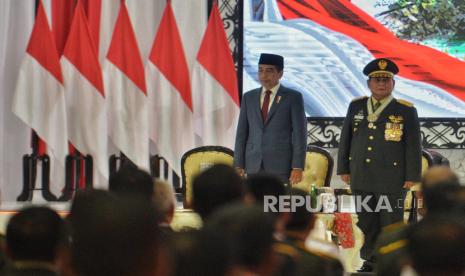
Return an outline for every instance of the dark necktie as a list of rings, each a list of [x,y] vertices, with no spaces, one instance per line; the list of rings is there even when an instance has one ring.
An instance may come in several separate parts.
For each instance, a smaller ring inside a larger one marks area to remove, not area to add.
[[[381,102],[377,101],[374,105],[373,108],[373,112],[374,112],[381,106]]]
[[[263,122],[267,122],[266,121],[268,115],[268,111],[270,102],[270,99],[271,91],[267,90],[265,93],[265,95],[262,106],[261,110]]]

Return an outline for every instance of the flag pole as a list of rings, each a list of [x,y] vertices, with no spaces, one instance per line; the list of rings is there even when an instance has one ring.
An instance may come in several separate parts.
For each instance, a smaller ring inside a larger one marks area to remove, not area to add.
[[[23,185],[21,193],[17,196],[17,201],[31,201],[35,189],[35,185],[37,174],[37,168],[38,162],[42,162],[42,168],[41,189],[43,198],[48,201],[56,201],[57,197],[50,191],[50,159],[46,152],[46,143],[40,138],[36,132],[32,128],[31,133],[31,144],[32,153],[23,155]],[[37,15],[40,5],[42,5],[40,0],[36,0],[35,7],[35,19]]]

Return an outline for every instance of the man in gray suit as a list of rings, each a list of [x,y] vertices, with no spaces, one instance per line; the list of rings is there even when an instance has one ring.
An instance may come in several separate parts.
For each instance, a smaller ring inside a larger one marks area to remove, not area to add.
[[[301,181],[305,162],[306,148],[306,138],[307,126],[303,103],[303,97],[299,92],[283,86],[279,81],[283,75],[284,61],[283,56],[262,53],[260,57],[258,74],[262,87],[249,91],[243,95],[236,136],[234,159],[234,165],[241,176],[262,172],[271,173],[279,177],[284,181],[293,184]]]

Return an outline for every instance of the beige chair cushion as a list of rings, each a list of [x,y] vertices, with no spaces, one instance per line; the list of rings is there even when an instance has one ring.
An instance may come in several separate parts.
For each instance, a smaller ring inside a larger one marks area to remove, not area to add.
[[[419,191],[420,189],[421,184],[419,183],[415,185],[407,192],[406,197],[404,204],[404,210],[408,210],[411,208],[412,204],[412,195],[411,191]],[[423,176],[424,174],[427,170],[429,166],[428,161],[428,159],[424,156],[422,156],[422,162],[421,175]]]
[[[185,160],[184,166],[182,169],[185,174],[185,189],[186,207],[191,206],[192,198],[192,184],[194,177],[204,170],[210,167],[214,164],[226,164],[232,166],[233,164],[233,156],[223,152],[215,151],[207,151],[203,152],[198,152],[190,154]]]
[[[325,181],[329,166],[329,162],[326,156],[322,154],[315,152],[307,152],[306,155],[305,169],[304,169],[302,181],[292,186],[301,189],[310,193],[311,185],[315,185],[317,187],[324,187]]]
[[[422,156],[422,160],[421,175],[423,176],[427,170],[429,166],[428,161],[428,159],[424,156]]]

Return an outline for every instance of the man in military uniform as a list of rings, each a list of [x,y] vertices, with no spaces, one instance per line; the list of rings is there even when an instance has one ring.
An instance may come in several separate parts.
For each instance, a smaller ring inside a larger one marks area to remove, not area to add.
[[[306,209],[306,205],[292,206],[296,209],[289,213],[289,219],[286,226],[285,236],[283,240],[276,243],[273,248],[280,261],[280,266],[274,275],[290,276],[311,275],[317,274],[321,276],[328,275],[343,275],[344,271],[342,264],[338,259],[323,252],[310,249],[305,243],[310,232],[314,229],[315,214]],[[305,198],[309,193],[297,188],[291,188],[291,203],[292,197]]]
[[[396,64],[389,59],[381,58],[372,61],[364,67],[363,73],[368,76],[367,84],[372,93],[371,97],[363,97],[353,100],[349,106],[342,130],[339,147],[337,172],[345,183],[350,184],[353,194],[357,196],[357,212],[359,220],[358,225],[366,237],[361,252],[361,257],[366,261],[360,271],[372,271],[374,259],[374,245],[382,227],[398,222],[403,220],[403,201],[407,190],[420,180],[421,168],[421,142],[418,118],[416,110],[410,102],[393,98],[391,94],[395,86],[394,76],[399,70]]]
[[[458,192],[461,188],[458,177],[449,167],[443,166],[433,166],[424,173],[418,197],[423,203],[422,213],[425,218],[436,215],[450,214],[458,202],[456,197],[451,196]],[[401,222],[384,227],[376,243],[376,275],[381,276],[390,276],[401,275],[402,268],[406,263],[408,255],[407,250],[407,236],[413,224],[405,224]],[[426,193],[426,197],[422,196]]]

